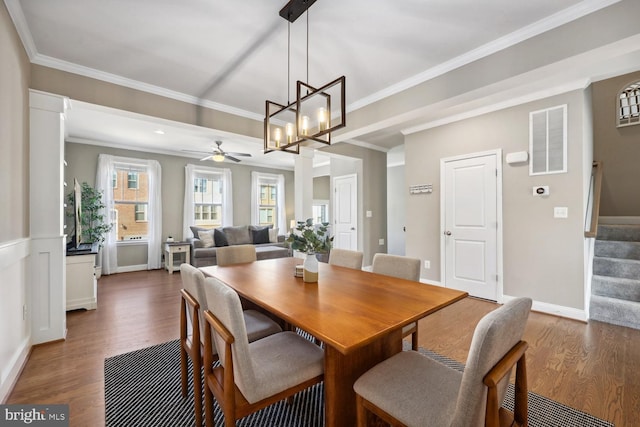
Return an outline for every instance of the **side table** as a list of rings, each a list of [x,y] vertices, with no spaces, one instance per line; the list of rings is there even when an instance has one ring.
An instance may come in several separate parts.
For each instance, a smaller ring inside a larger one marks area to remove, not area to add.
[[[174,258],[174,254],[184,254],[185,259],[184,262],[186,263],[190,263],[190,247],[189,243],[185,242],[164,242],[165,267],[170,274],[179,269],[180,264],[175,265]]]

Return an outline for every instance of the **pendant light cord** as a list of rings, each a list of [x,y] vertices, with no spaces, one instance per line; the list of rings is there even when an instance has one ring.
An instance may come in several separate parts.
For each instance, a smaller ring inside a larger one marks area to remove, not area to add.
[[[289,21],[288,26],[288,52],[287,73],[287,105],[291,104],[290,103],[290,61],[290,56],[291,34],[291,24]]]
[[[309,84],[309,9],[307,9],[306,12],[306,21],[307,19],[306,25],[307,23],[306,30],[306,83]]]

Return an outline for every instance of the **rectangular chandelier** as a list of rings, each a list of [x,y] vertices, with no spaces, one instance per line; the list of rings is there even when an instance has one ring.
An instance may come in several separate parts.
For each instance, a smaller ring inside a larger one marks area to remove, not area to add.
[[[278,150],[299,154],[299,144],[306,142],[318,142],[327,145],[331,145],[331,132],[346,126],[345,81],[345,76],[342,76],[318,89],[302,81],[297,81],[296,88],[296,100],[290,104],[286,106],[267,100],[264,130],[264,152],[266,153]]]

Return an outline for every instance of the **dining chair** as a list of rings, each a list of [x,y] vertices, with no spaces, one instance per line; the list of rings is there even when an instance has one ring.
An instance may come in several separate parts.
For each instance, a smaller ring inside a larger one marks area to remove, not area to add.
[[[204,313],[205,322],[205,351],[204,362],[206,427],[213,427],[213,400],[214,396],[223,412],[226,427],[235,426],[235,421],[267,406],[284,399],[319,382],[324,379],[324,353],[321,348],[293,332],[287,331],[274,334],[253,342],[249,342],[241,304],[238,294],[223,282],[213,276],[205,280],[205,290],[208,308]],[[218,350],[220,366],[213,367],[213,356],[210,343],[212,337]]]
[[[484,316],[477,325],[473,335],[464,374],[416,351],[403,351],[380,363],[361,376],[355,383],[358,427],[367,426],[367,417],[372,414],[394,426],[418,427],[475,426],[527,426],[527,386],[525,353],[528,345],[522,338],[531,305],[531,298],[517,298]],[[510,373],[516,365],[515,396],[514,414],[501,407],[507,389]]]
[[[355,251],[352,250],[340,249],[335,248],[330,250],[328,264],[333,265],[340,266],[353,269],[362,270],[363,252]]]
[[[216,248],[216,257],[218,266],[223,266],[235,264],[253,262],[257,260],[256,250],[254,245],[250,245],[235,245]]]
[[[188,362],[187,357],[191,359],[193,369],[194,407],[196,426],[202,425],[202,395],[201,372],[204,349],[204,339],[205,327],[203,313],[207,308],[207,302],[204,287],[205,278],[202,272],[189,264],[183,263],[180,268],[181,278],[183,287],[181,291],[180,326],[180,347],[181,381],[182,395],[186,398],[188,389]],[[278,324],[263,314],[252,310],[245,310],[243,314],[247,328],[248,340],[253,341],[278,332],[282,330]],[[211,349],[212,359],[217,358],[217,350],[212,341],[213,346]]]
[[[379,274],[390,276],[407,280],[420,281],[420,259],[403,256],[375,253],[372,264],[372,272]],[[412,336],[412,350],[418,351],[418,321],[409,324],[403,327],[402,332],[403,338],[410,335]]]

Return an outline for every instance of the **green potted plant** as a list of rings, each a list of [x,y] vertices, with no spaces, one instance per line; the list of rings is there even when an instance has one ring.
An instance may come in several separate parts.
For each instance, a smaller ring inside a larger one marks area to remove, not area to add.
[[[107,234],[112,230],[113,224],[107,222],[105,215],[103,213],[106,206],[103,201],[103,196],[102,192],[90,186],[86,181],[81,184],[81,209],[82,241],[89,243],[97,243],[99,250],[103,245]],[[67,216],[72,219],[74,218],[73,205],[74,207],[74,193],[72,192],[67,195]],[[101,270],[98,261],[96,269],[96,277],[100,277]],[[99,262],[100,257],[97,257]]]
[[[323,223],[317,226],[313,224],[313,220],[310,218],[305,221],[298,221],[296,227],[292,232],[287,239],[293,249],[307,254],[304,264],[303,279],[306,282],[317,282],[318,274],[318,260],[317,255],[320,254],[328,258],[328,254],[332,246],[333,237],[329,235],[328,229],[329,223]]]

